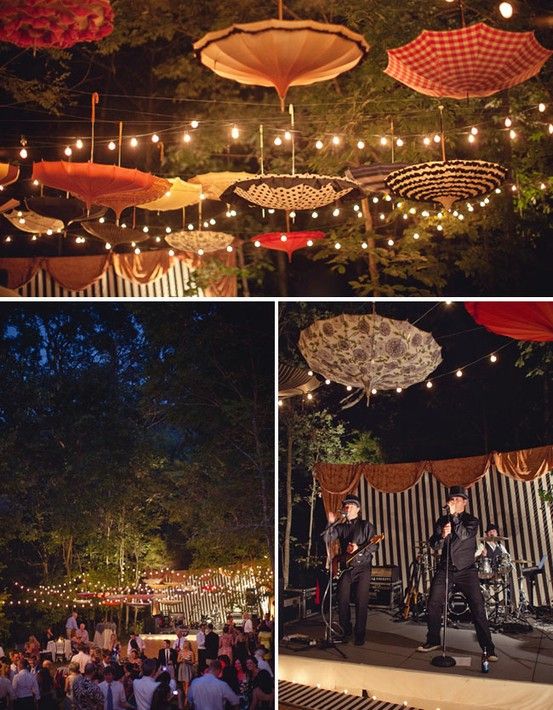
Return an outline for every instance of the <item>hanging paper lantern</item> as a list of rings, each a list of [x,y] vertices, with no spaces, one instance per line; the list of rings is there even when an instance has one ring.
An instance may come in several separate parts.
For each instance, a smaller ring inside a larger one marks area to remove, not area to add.
[[[308,242],[321,239],[325,236],[324,232],[318,231],[298,231],[296,232],[277,232],[260,234],[251,238],[251,242],[258,242],[263,246],[270,249],[286,252],[290,261],[294,251],[308,246]]]
[[[278,373],[278,394],[279,398],[287,398],[295,396],[303,396],[316,390],[321,384],[320,380],[315,376],[308,373],[305,369],[287,365],[280,363]]]
[[[459,29],[444,31],[424,31],[410,43],[388,51],[388,65],[384,72],[418,92],[428,96],[461,99],[469,97],[485,97],[519,84],[536,75],[553,52],[545,48],[537,41],[533,32],[511,32],[494,28],[482,23]]]
[[[167,211],[181,209],[196,204],[200,201],[201,187],[190,182],[192,181],[184,181],[177,177],[167,179],[170,184],[170,188],[158,199],[145,203],[136,205],[140,208],[152,211]]]
[[[194,44],[194,49],[199,55],[202,63],[220,76],[237,81],[242,84],[270,87],[275,87],[280,98],[282,108],[289,87],[310,85],[317,82],[330,80],[356,66],[369,50],[369,46],[361,35],[352,32],[343,26],[310,21],[296,20],[292,21],[273,19],[246,24],[236,24],[221,30],[209,33]]]
[[[165,237],[166,242],[176,250],[196,253],[200,250],[207,254],[224,249],[232,244],[234,240],[233,236],[223,232],[196,230],[184,230],[172,233]]]
[[[222,201],[239,204],[254,205],[266,208],[280,209],[288,211],[296,211],[320,208],[341,199],[359,199],[363,197],[363,193],[358,184],[351,180],[337,176],[325,176],[309,174],[292,175],[268,174],[241,181],[236,182],[229,186],[221,196]]]
[[[21,47],[42,48],[68,48],[80,42],[95,42],[105,37],[113,31],[113,11],[109,0],[91,0],[87,2],[80,0],[14,0],[10,2],[3,2],[0,17],[0,41],[8,42]]]
[[[140,243],[145,241],[149,238],[148,234],[138,230],[130,228],[124,228],[118,225],[111,223],[83,222],[81,226],[87,232],[93,236],[113,246],[117,246],[123,244]]]
[[[473,302],[465,303],[465,308],[478,324],[482,325],[491,332],[518,340],[544,342],[553,341],[553,302],[528,302]]]
[[[354,388],[353,392],[343,400],[345,408],[352,406],[366,396],[368,402],[370,393],[373,388],[377,390],[404,389],[426,379],[442,361],[441,348],[430,333],[420,330],[408,322],[385,318],[375,314],[367,315],[344,315],[316,321],[300,333],[299,348],[310,368],[326,379]]]
[[[507,169],[496,163],[478,160],[448,160],[415,164],[391,173],[386,179],[386,184],[392,192],[408,199],[437,202],[448,210],[455,201],[487,194],[498,187],[505,179]]]

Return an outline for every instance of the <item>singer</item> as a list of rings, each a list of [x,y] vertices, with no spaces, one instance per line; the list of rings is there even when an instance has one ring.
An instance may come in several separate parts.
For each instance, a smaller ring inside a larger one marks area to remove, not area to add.
[[[430,547],[441,552],[441,558],[431,586],[427,608],[428,628],[426,642],[418,647],[418,652],[428,652],[440,648],[440,639],[441,619],[444,606],[446,565],[450,566],[448,570],[450,589],[454,586],[465,595],[470,608],[475,629],[481,649],[486,651],[490,661],[498,661],[490,631],[475,562],[476,540],[479,529],[479,520],[467,512],[468,494],[462,486],[452,486],[449,490],[443,514],[435,523],[434,532],[429,541]],[[447,559],[445,541],[450,535],[449,560]]]
[[[329,524],[323,534],[327,535],[330,541],[339,540],[342,554],[351,554],[361,550],[355,557],[350,567],[343,572],[338,583],[338,601],[339,621],[342,631],[342,640],[346,641],[351,637],[352,629],[350,610],[350,599],[352,588],[356,586],[356,613],[354,635],[354,645],[363,645],[365,641],[366,625],[371,577],[371,568],[372,554],[378,545],[369,543],[370,538],[375,537],[375,526],[371,523],[362,519],[359,514],[360,510],[360,499],[354,495],[347,495],[342,503],[341,515],[343,522],[331,511],[328,515]]]

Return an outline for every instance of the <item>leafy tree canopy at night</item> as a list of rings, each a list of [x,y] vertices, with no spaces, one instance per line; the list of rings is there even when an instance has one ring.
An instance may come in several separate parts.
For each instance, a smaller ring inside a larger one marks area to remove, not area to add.
[[[90,94],[98,90],[96,160],[114,162],[106,143],[117,137],[118,121],[124,121],[123,165],[184,177],[214,170],[259,170],[259,125],[264,124],[264,167],[267,172],[291,171],[290,143],[282,137],[291,124],[288,112],[281,113],[275,91],[243,85],[215,76],[194,57],[191,45],[206,33],[239,22],[251,22],[276,16],[276,9],[244,0],[230,5],[220,0],[187,3],[119,0],[113,3],[116,14],[114,33],[96,45],[81,45],[63,52],[23,52],[7,45],[2,46],[6,75],[0,75],[6,122],[4,160],[17,160],[21,133],[33,147],[31,158],[61,159],[65,146],[89,135]],[[476,199],[470,212],[464,201],[458,208],[464,219],[424,204],[370,201],[358,212],[343,204],[337,217],[333,216],[335,205],[320,210],[316,220],[310,212],[297,214],[293,229],[324,229],[328,239],[296,254],[289,265],[284,256],[245,244],[245,276],[251,293],[300,295],[489,294],[545,294],[549,292],[551,249],[551,136],[547,128],[553,121],[551,61],[537,77],[511,89],[483,99],[443,100],[447,157],[475,158],[500,162],[509,168],[508,184],[482,208]],[[380,3],[373,0],[348,0],[338,6],[306,0],[285,6],[284,18],[340,23],[364,36],[372,48],[362,64],[332,81],[290,90],[287,100],[295,106],[296,171],[342,175],[346,167],[366,163],[391,162],[391,120],[404,145],[396,149],[395,160],[410,163],[440,159],[439,145],[424,146],[422,138],[440,131],[438,100],[414,92],[384,74],[386,50],[408,43],[424,29],[446,30],[460,27],[459,5],[441,0]],[[553,48],[549,29],[542,23],[549,9],[545,0],[519,5],[512,20],[503,20],[492,0],[475,0],[466,11],[468,24],[479,21],[510,31],[535,30],[542,45]],[[246,239],[264,231],[279,231],[286,227],[283,215],[240,208],[237,217],[226,218],[226,205],[210,201],[204,207],[204,219],[216,219],[218,227]],[[180,226],[180,216],[139,215],[139,220],[150,223],[152,239],[169,224],[174,229]],[[9,254],[49,251],[54,245],[29,245],[25,237],[11,243]],[[149,137],[156,131],[164,145],[163,158]],[[510,116],[517,138],[512,140],[503,122]],[[140,147],[130,150],[127,138],[139,135]],[[471,126],[479,129],[474,143],[467,142]],[[63,243],[64,254],[76,251],[70,239]],[[100,254],[103,246],[89,241],[87,249]],[[229,138],[234,124],[240,129],[239,140]],[[40,86],[31,82],[40,63]],[[197,221],[196,208],[190,208],[187,219]],[[185,131],[192,137],[189,143],[182,142]],[[190,127],[191,120],[200,121],[197,130]],[[17,196],[24,186],[9,188]],[[273,144],[276,137],[284,139],[281,146]],[[428,207],[429,217],[420,215]]]

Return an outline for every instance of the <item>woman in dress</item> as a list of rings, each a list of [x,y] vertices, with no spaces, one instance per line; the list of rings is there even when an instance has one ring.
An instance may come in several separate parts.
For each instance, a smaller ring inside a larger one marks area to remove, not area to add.
[[[31,656],[39,656],[40,652],[40,643],[34,635],[30,635],[28,640],[25,644],[25,653]]]
[[[111,664],[118,664],[119,662],[121,646],[116,633],[112,633],[110,640],[110,648],[109,648],[111,656]]]
[[[233,658],[233,649],[235,641],[234,635],[230,631],[228,624],[223,627],[223,632],[219,638],[219,656],[224,655],[228,656],[229,658]]]
[[[68,674],[66,678],[64,687],[65,693],[64,710],[74,710],[75,704],[73,693],[73,685],[76,679],[79,675],[79,664],[76,662],[70,662],[68,668]]]
[[[190,641],[185,640],[182,647],[179,651],[177,659],[178,669],[177,681],[182,684],[183,700],[183,705],[185,705],[187,696],[188,688],[195,674],[195,668],[196,658]]]

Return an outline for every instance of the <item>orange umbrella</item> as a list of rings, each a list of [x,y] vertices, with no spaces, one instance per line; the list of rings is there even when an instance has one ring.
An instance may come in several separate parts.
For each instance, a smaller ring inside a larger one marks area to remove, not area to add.
[[[254,177],[253,174],[245,172],[237,172],[221,171],[202,174],[190,178],[189,182],[201,185],[201,190],[207,199],[220,200],[221,194],[232,184],[240,180],[245,180]]]
[[[162,196],[155,200],[137,205],[139,208],[151,211],[167,211],[179,209],[195,204],[199,202],[202,189],[200,185],[192,184],[193,180],[188,182],[182,180],[178,177],[168,178],[171,187]]]
[[[114,208],[117,215],[126,207],[157,199],[169,189],[170,185],[168,181],[140,171],[111,165],[92,163],[71,163],[63,161],[43,162],[33,164],[32,178],[48,186],[69,192],[85,202],[88,208],[94,203]]]
[[[19,167],[9,164],[4,163],[0,163],[0,185],[5,186],[11,184],[17,180],[19,176]]]
[[[369,46],[363,37],[340,25],[298,20],[291,21],[272,19],[248,24],[235,24],[222,30],[209,33],[194,44],[194,50],[199,54],[202,63],[220,76],[245,84],[275,88],[280,98],[282,108],[289,86],[303,86],[332,79],[356,66],[369,50]]]

